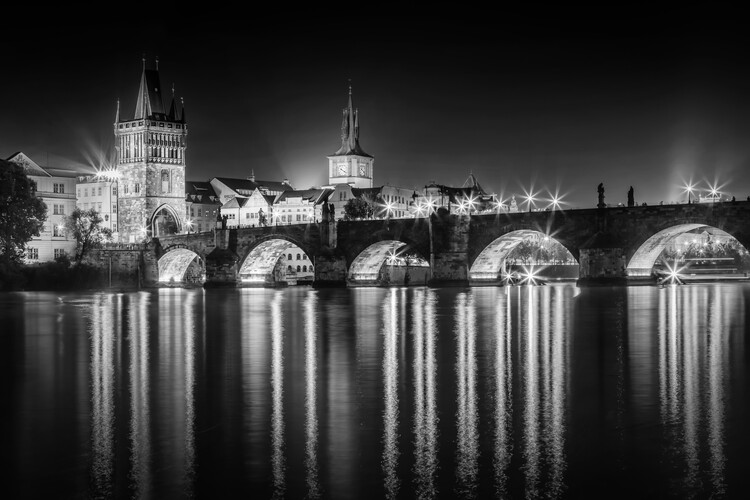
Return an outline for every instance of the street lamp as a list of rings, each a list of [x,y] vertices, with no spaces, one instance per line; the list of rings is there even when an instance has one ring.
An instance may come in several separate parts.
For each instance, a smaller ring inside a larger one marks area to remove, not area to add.
[[[692,182],[687,182],[684,187],[684,191],[686,191],[688,195],[688,204],[691,204],[691,196],[695,186]]]

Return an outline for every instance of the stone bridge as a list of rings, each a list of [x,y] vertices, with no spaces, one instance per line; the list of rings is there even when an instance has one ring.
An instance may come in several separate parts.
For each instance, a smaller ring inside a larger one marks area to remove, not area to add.
[[[670,240],[680,234],[702,228],[718,234],[730,234],[746,247],[750,247],[750,202],[708,203],[506,213],[483,215],[452,215],[437,213],[428,218],[346,221],[221,230],[203,233],[182,234],[151,240],[143,251],[143,275],[147,284],[183,283],[185,274],[204,274],[206,286],[252,284],[265,286],[277,284],[283,276],[285,251],[292,246],[300,247],[314,267],[314,285],[377,284],[379,270],[390,255],[417,255],[429,264],[429,281],[432,285],[496,283],[505,258],[521,241],[535,235],[543,235],[562,244],[579,264],[579,284],[629,282],[649,279],[654,262]]]

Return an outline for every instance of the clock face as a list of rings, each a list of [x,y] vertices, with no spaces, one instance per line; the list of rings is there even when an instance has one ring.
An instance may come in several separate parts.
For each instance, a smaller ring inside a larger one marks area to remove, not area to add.
[[[338,167],[338,171],[339,175],[346,175],[347,173],[347,165],[345,164],[339,164]]]
[[[362,176],[366,175],[366,166],[364,165],[360,165],[359,168],[359,174]]]

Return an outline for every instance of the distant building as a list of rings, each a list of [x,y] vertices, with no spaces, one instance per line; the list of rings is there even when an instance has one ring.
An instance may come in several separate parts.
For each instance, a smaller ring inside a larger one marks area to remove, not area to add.
[[[76,246],[75,240],[68,238],[65,229],[66,217],[72,213],[76,206],[76,172],[71,170],[47,167],[41,167],[22,152],[18,152],[6,159],[23,167],[28,177],[36,183],[36,196],[41,199],[47,205],[47,218],[39,236],[34,238],[27,244],[25,262],[30,264],[34,263],[51,261],[65,254],[73,257]]]
[[[225,204],[234,197],[241,196],[248,197],[252,195],[254,191],[258,190],[264,195],[278,195],[285,191],[294,189],[287,178],[280,182],[276,181],[266,181],[256,180],[254,175],[244,179],[220,177],[215,177],[210,180],[210,183],[223,206]]]
[[[117,234],[117,212],[118,208],[117,203],[117,194],[118,184],[116,180],[112,179],[108,179],[100,175],[79,175],[76,179],[76,189],[77,207],[83,210],[95,209],[102,217],[102,226],[111,230],[113,235]]]
[[[280,195],[274,194],[264,194],[258,187],[248,196],[239,195],[232,198],[221,206],[221,217],[227,216],[227,228],[252,227],[257,227],[263,225],[271,225],[273,218],[273,212],[274,201]]]
[[[212,231],[215,227],[217,218],[222,204],[209,181],[186,181],[185,186],[186,222],[188,222],[189,231],[196,232]]]
[[[311,189],[307,190],[289,190],[284,192],[275,199],[273,206],[273,219],[275,224],[296,224],[321,222],[323,213],[323,204],[327,202],[332,191],[329,189]]]
[[[120,175],[118,195],[118,223],[121,242],[138,241],[148,236],[157,236],[186,232],[185,219],[186,214],[185,195],[186,142],[187,130],[184,106],[180,111],[173,92],[169,111],[164,105],[157,60],[155,70],[147,69],[145,59],[133,117],[121,119],[119,101],[114,125],[115,145],[117,153],[117,170]]]
[[[341,147],[332,155],[328,156],[329,177],[328,181],[330,186],[334,186],[338,184],[350,184],[357,188],[371,188],[373,184],[374,157],[363,151],[359,144],[359,117],[358,110],[353,107],[352,100],[352,91],[350,85],[349,90],[348,106],[343,109],[343,116],[341,130]]]
[[[474,175],[470,174],[462,187],[454,187],[438,184],[433,181],[426,185],[423,190],[416,198],[414,207],[430,205],[434,211],[444,207],[450,214],[490,213],[508,211],[508,206],[500,203],[495,194],[486,192],[479,183]]]

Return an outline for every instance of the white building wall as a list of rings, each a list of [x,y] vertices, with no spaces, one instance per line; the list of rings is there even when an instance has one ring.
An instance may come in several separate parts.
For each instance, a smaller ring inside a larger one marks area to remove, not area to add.
[[[29,178],[36,182],[36,195],[47,205],[47,219],[38,237],[34,237],[27,245],[25,262],[29,264],[53,261],[56,256],[63,252],[73,258],[76,245],[74,240],[68,238],[64,230],[66,217],[72,213],[76,206],[75,189],[77,180],[73,177],[61,177],[55,176],[47,177],[29,175]]]

